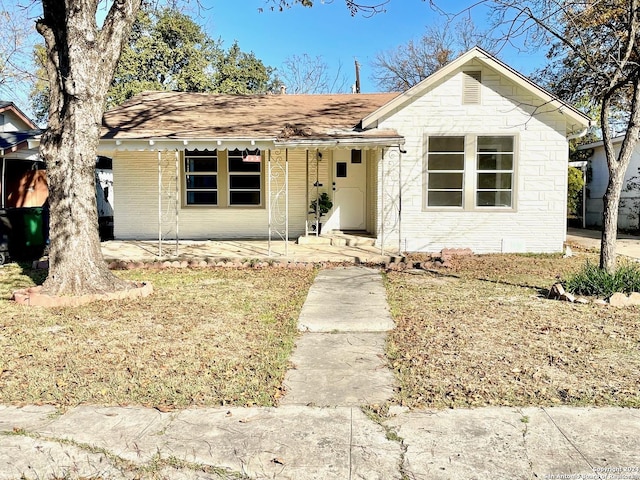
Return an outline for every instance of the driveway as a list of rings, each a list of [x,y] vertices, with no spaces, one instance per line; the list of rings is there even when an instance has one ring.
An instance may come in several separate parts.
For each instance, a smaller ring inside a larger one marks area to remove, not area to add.
[[[597,230],[571,228],[567,228],[567,244],[584,248],[592,249],[600,251],[601,231]],[[640,260],[640,237],[626,234],[618,234],[617,238],[616,251],[617,254]]]

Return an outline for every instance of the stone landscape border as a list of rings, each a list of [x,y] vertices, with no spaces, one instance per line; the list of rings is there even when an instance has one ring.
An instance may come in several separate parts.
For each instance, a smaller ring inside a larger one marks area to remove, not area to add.
[[[152,284],[144,282],[140,283],[134,283],[132,288],[108,293],[100,293],[77,296],[54,296],[41,293],[42,287],[38,286],[19,290],[13,292],[12,298],[17,304],[29,306],[54,307],[74,307],[83,305],[97,301],[104,301],[140,298],[148,296],[153,292]]]
[[[329,262],[287,261],[256,259],[232,259],[221,257],[144,261],[132,261],[112,260],[107,262],[110,270],[129,270],[145,268],[154,270],[196,268],[224,268],[241,269],[245,268],[258,269],[268,268],[313,269],[319,266],[345,264],[351,262]],[[41,286],[15,291],[11,299],[22,305],[54,306],[77,306],[100,300],[130,299],[149,296],[154,288],[148,283],[142,283],[134,288],[106,294],[95,294],[76,297],[54,297],[40,293]],[[443,249],[438,257],[437,253],[428,260],[413,263],[402,256],[388,256],[385,261],[375,262],[361,262],[366,265],[383,267],[387,271],[429,271],[440,268],[449,268],[451,258],[473,255],[473,250],[466,248],[458,249]],[[590,300],[583,297],[576,297],[565,291],[560,283],[555,283],[549,291],[548,299],[565,301],[571,303],[608,305],[618,307],[635,306],[640,305],[640,293],[633,293],[629,296],[618,292],[606,299],[598,299]],[[33,269],[48,269],[48,260],[33,261]]]

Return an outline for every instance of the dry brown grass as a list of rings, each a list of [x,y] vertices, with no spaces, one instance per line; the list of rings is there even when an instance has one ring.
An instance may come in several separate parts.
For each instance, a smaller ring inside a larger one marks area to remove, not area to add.
[[[397,327],[388,338],[388,356],[401,385],[397,400],[408,406],[442,408],[493,405],[597,405],[640,406],[640,308],[617,309],[605,306],[572,304],[544,299],[545,292],[559,277],[580,268],[590,255],[586,253],[567,259],[557,256],[488,255],[457,258],[451,268],[421,275],[393,272],[387,275],[388,296]]]
[[[98,302],[84,307],[48,309],[19,306],[8,300],[11,290],[33,284],[33,280],[15,264],[0,269],[0,404],[52,404],[62,406],[85,404],[119,405],[130,404],[153,406],[161,409],[197,405],[272,405],[276,402],[297,332],[297,317],[316,272],[301,269],[227,270],[214,269],[153,271],[139,270],[118,273],[127,279],[152,281],[155,291],[152,296],[134,301]]]

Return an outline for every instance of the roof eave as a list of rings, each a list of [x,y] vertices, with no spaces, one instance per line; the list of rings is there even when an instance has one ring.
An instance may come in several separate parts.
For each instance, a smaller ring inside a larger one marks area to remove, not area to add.
[[[304,139],[283,139],[274,141],[274,146],[284,148],[338,148],[340,147],[345,148],[352,147],[356,148],[371,147],[375,148],[393,146],[404,145],[405,139],[400,136],[392,136],[388,137],[382,137],[368,138],[364,137],[350,138],[334,138],[320,139],[316,138]]]
[[[25,114],[12,102],[9,102],[8,104],[0,108],[0,113],[6,112],[6,111],[10,110],[22,121],[31,129],[38,129],[38,126]]]
[[[274,138],[251,139],[247,138],[215,138],[193,139],[169,139],[162,137],[151,138],[101,139],[98,150],[100,152],[107,152],[117,150],[160,151],[164,150],[201,149],[208,149],[212,147],[221,149],[248,148],[258,148],[262,149],[277,148],[316,148],[347,147],[362,148],[368,146],[376,148],[387,146],[404,145],[405,141],[403,137],[391,135],[392,136],[378,136],[374,137],[358,136],[329,137],[293,138],[282,139]]]

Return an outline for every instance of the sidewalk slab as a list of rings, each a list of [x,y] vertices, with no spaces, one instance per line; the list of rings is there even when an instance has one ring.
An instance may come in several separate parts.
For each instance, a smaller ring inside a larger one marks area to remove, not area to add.
[[[22,407],[0,405],[0,432],[9,432],[22,429],[28,430],[39,427],[51,422],[57,411],[54,406],[38,406],[30,405]]]
[[[235,408],[227,410],[187,410],[180,413],[165,435],[170,438],[164,449],[172,455],[193,462],[222,466],[234,471],[240,471],[256,479],[329,479],[341,480],[349,478],[390,479],[399,479],[400,445],[387,439],[383,428],[369,420],[359,409],[346,407],[325,409],[290,406],[273,409],[251,408],[247,409]]]
[[[22,436],[2,436],[0,440],[0,480],[35,479],[60,479],[73,478],[115,480],[123,480],[128,479],[103,453],[93,453],[71,445],[67,445],[56,442]]]
[[[162,433],[170,423],[172,418],[171,414],[160,412],[154,409],[139,407],[113,407],[81,406],[72,409],[54,421],[44,427],[34,430],[46,437],[63,439],[108,449],[113,454],[123,459],[138,462],[148,462],[156,452],[156,447],[161,446]]]
[[[220,468],[227,471],[229,478],[243,474],[253,479],[303,480],[307,479],[342,480],[347,478],[384,479],[400,479],[398,468],[401,457],[401,448],[398,442],[387,439],[385,429],[367,418],[360,409],[347,407],[324,409],[292,406],[277,408],[213,408],[191,409],[163,414],[151,409],[115,407],[83,407],[72,409],[43,428],[36,428],[27,435],[0,435],[0,469],[7,480],[18,478],[23,474],[28,478],[66,478],[66,474],[83,473],[84,478],[120,479],[135,472],[125,465],[121,473],[100,450],[128,461],[141,471],[159,461],[174,459],[189,465]],[[202,468],[176,467],[170,468],[165,464],[164,469],[172,478],[199,479],[227,478],[225,474],[203,474]],[[148,471],[149,478],[156,478]]]
[[[472,410],[418,411],[400,415],[384,423],[393,428],[402,439],[406,449],[404,469],[409,478],[420,480],[488,480],[507,479],[512,480],[532,478],[530,465],[523,439],[525,424],[521,421],[523,416],[515,410],[498,408],[488,409],[487,408]]]
[[[433,411],[416,411],[395,416],[383,423],[395,431],[402,440],[405,450],[403,470],[410,478],[420,480],[465,480],[469,479],[488,480],[500,479],[565,478],[640,479],[640,411],[636,409],[608,408],[575,408],[571,407],[533,408],[490,407],[486,408]]]
[[[284,383],[287,393],[280,401],[280,405],[353,406],[386,402],[393,397],[394,376],[388,368],[384,359],[385,333],[306,333],[301,336],[297,342],[291,361],[295,367],[287,372]]]
[[[361,267],[347,267],[341,268],[327,269],[320,271],[310,289],[307,298],[300,314],[298,323],[300,331],[317,332],[384,332],[394,328],[394,324],[391,318],[381,275],[377,270]]]
[[[552,408],[527,408],[522,411],[530,420],[526,438],[528,446],[537,453],[532,459],[533,470],[541,474],[564,474],[568,473],[581,474],[592,473],[592,467],[602,469],[603,473],[608,468],[627,468],[627,470],[618,470],[618,476],[614,475],[615,470],[610,470],[610,476],[603,475],[604,478],[624,478],[623,473],[629,478],[640,480],[640,411],[626,408],[586,408],[554,407]]]

